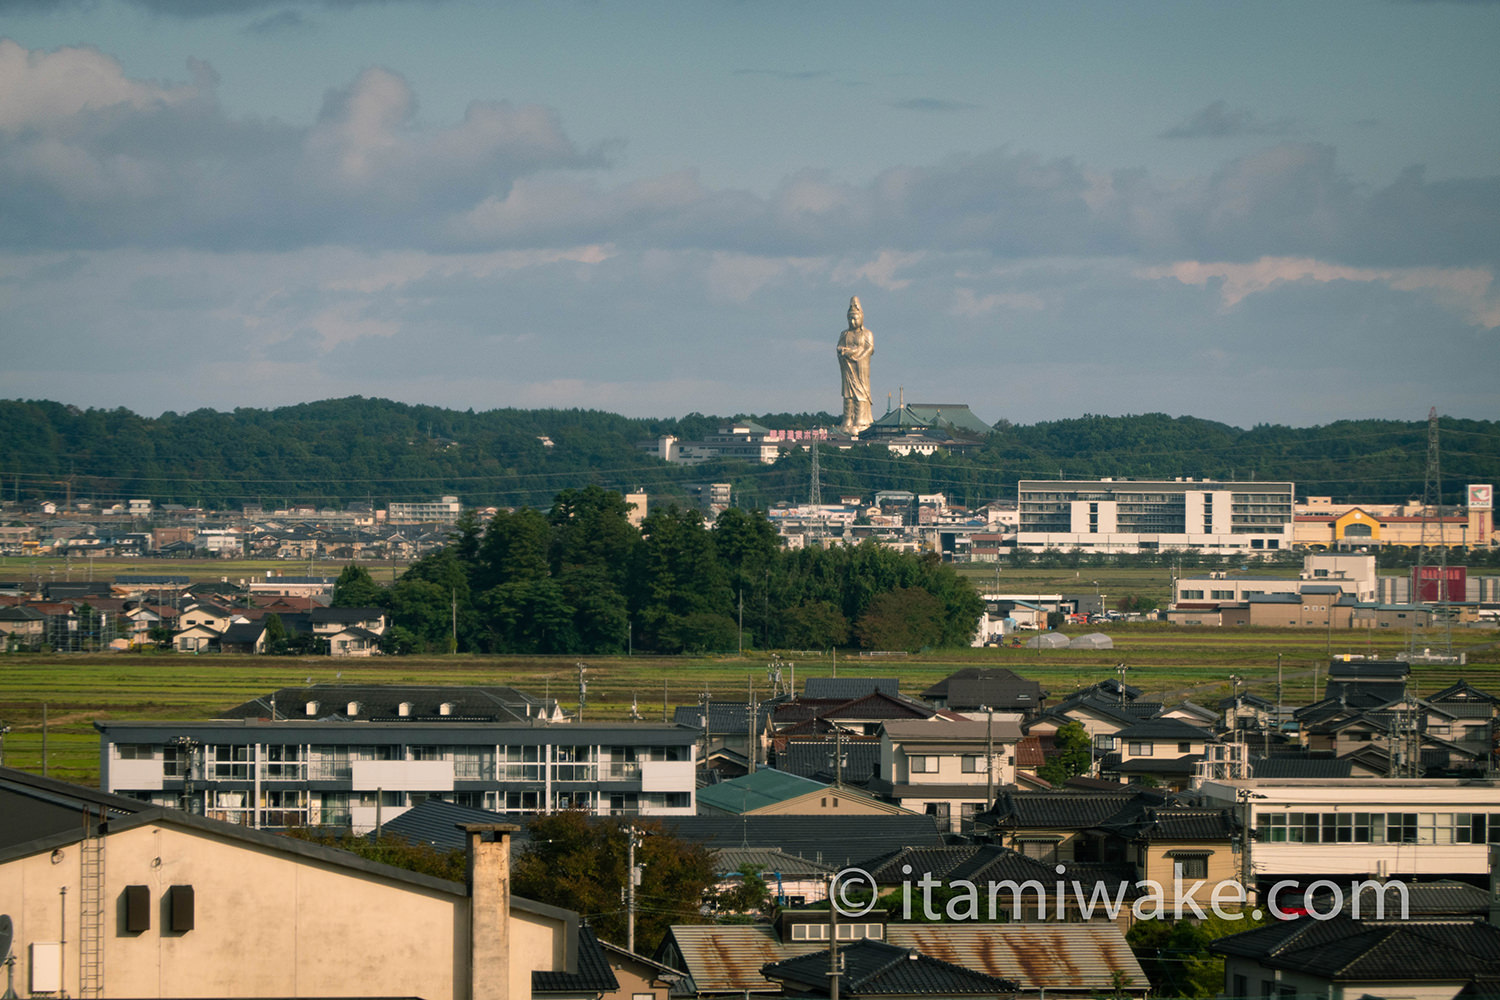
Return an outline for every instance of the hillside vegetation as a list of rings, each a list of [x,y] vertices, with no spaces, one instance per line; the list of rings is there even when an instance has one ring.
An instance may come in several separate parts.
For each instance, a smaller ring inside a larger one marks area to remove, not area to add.
[[[113,502],[131,497],[226,508],[253,502],[273,507],[296,501],[323,504],[425,499],[452,493],[469,505],[546,506],[559,491],[591,484],[674,495],[688,482],[731,481],[738,505],[749,507],[807,499],[811,459],[805,450],[789,454],[773,466],[727,462],[685,468],[669,466],[635,445],[666,433],[688,440],[701,438],[729,419],[695,414],[671,419],[634,419],[600,411],[498,409],[478,413],[352,397],[271,409],[200,410],[151,418],[123,410],[84,409],[48,401],[0,401],[0,493],[6,501],[59,497],[71,486],[74,498]],[[1401,502],[1422,496],[1426,469],[1426,421],[1355,420],[1308,428],[1262,425],[1246,430],[1211,421],[1156,413],[1121,417],[1089,416],[1022,426],[1001,421],[978,452],[903,459],[878,449],[820,450],[824,497],[894,488],[946,493],[951,502],[969,505],[1013,495],[1019,479],[1066,477],[1205,477],[1295,481],[1302,496],[1323,494],[1358,503]],[[1445,501],[1459,503],[1464,483],[1500,480],[1500,422],[1448,419],[1440,421]],[[762,414],[752,418],[770,427],[800,429],[834,424],[829,413]]]

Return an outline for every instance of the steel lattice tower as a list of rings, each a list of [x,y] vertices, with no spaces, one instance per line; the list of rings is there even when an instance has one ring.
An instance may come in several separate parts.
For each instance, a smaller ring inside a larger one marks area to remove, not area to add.
[[[1433,641],[1437,652],[1448,654],[1451,650],[1451,636],[1446,605],[1452,596],[1448,591],[1446,559],[1447,553],[1443,528],[1439,436],[1439,420],[1436,408],[1431,407],[1428,419],[1427,460],[1422,508],[1422,530],[1417,563],[1412,582],[1412,604],[1421,605],[1420,588],[1428,568],[1435,565],[1438,571],[1435,615],[1441,624]],[[1415,618],[1410,642],[1414,652],[1417,642]]]

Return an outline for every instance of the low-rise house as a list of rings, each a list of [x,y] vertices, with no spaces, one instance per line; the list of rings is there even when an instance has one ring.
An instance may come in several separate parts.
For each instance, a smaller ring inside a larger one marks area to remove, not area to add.
[[[1174,719],[1154,718],[1121,729],[1113,734],[1117,749],[1101,761],[1101,772],[1106,775],[1115,774],[1127,780],[1149,777],[1166,787],[1180,789],[1187,786],[1195,772],[1197,763],[1204,758],[1205,745],[1218,739],[1208,730]]]
[[[531,996],[597,996],[597,992],[550,992],[551,977],[579,975],[583,933],[577,914],[510,894],[509,826],[472,826],[466,832],[470,877],[468,885],[395,868],[308,841],[264,833],[0,767],[0,896],[13,923],[16,984],[32,995],[125,997],[420,996],[444,1000],[498,1000]],[[329,961],[329,955],[358,955],[357,962]]]
[[[995,790],[1016,780],[1016,747],[1023,735],[1017,723],[1003,720],[969,721],[934,718],[926,720],[886,722],[881,730],[880,775],[869,784],[870,790],[905,808],[934,816],[940,825],[952,832],[967,831],[975,814],[989,805]]]
[[[1048,693],[1038,682],[1027,679],[1005,668],[969,667],[952,674],[923,691],[922,698],[936,706],[967,713],[992,710],[998,713],[1014,713],[1022,717],[1032,717],[1045,711]]]
[[[1335,1000],[1356,1000],[1367,997],[1419,997],[1430,1000],[1491,995],[1500,976],[1500,927],[1478,921],[1357,920],[1340,913],[1327,920],[1302,919],[1283,921],[1212,942],[1209,950],[1224,957],[1224,995],[1235,997],[1281,997],[1314,996]]]

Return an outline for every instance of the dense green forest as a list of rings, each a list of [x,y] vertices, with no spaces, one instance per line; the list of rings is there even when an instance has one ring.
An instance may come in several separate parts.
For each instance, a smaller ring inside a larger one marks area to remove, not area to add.
[[[673,419],[633,419],[599,411],[500,409],[476,413],[354,397],[272,409],[207,410],[149,418],[123,410],[84,409],[47,401],[0,401],[0,498],[23,501],[64,495],[107,503],[132,498],[218,507],[366,501],[376,504],[457,494],[466,505],[547,506],[560,490],[592,484],[623,490],[643,488],[660,497],[685,496],[684,483],[732,482],[737,505],[750,508],[808,499],[811,455],[797,450],[773,465],[720,462],[691,467],[671,467],[635,446],[665,433],[690,441],[710,433],[728,419],[695,414]],[[879,449],[820,449],[821,481],[825,498],[891,488],[945,493],[952,502],[970,505],[1013,496],[1018,479],[1184,476],[1295,481],[1300,495],[1330,495],[1349,502],[1388,503],[1422,498],[1427,464],[1427,422],[1362,420],[1305,428],[1263,424],[1247,430],[1196,418],[1146,414],[1120,417],[1090,416],[1021,426],[1002,421],[975,454],[901,458]],[[1441,419],[1441,472],[1445,502],[1460,503],[1465,483],[1500,481],[1500,421]],[[831,413],[755,415],[766,426],[793,429],[832,425]]]
[[[472,513],[461,518],[448,545],[418,561],[390,587],[381,587],[363,567],[347,566],[334,588],[334,606],[382,606],[392,613],[387,652],[458,650],[489,653],[717,652],[760,647],[819,649],[849,645],[891,651],[968,644],[984,607],[973,588],[935,556],[898,553],[870,542],[854,547],[783,550],[776,531],[762,513],[727,509],[710,530],[697,510],[672,506],[651,510],[639,530],[629,523],[627,505],[619,493],[592,486],[560,493],[545,513],[532,507],[498,514],[482,526]]]

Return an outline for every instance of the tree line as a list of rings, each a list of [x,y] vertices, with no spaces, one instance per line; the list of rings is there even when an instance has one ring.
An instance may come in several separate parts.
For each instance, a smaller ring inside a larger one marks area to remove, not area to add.
[[[811,453],[791,450],[773,465],[726,460],[690,467],[671,466],[637,446],[664,434],[697,440],[734,419],[695,414],[665,419],[636,419],[599,411],[561,409],[464,411],[352,397],[270,409],[201,410],[150,418],[122,409],[83,409],[49,401],[0,400],[0,439],[7,443],[0,465],[0,499],[22,501],[64,496],[108,502],[140,498],[225,509],[252,503],[275,509],[296,502],[335,505],[429,499],[450,493],[475,506],[545,506],[559,490],[587,483],[685,500],[692,482],[731,482],[738,506],[750,508],[808,499]],[[970,506],[1014,495],[1019,479],[1203,477],[1224,480],[1290,480],[1302,495],[1328,495],[1347,502],[1387,503],[1421,499],[1427,482],[1427,422],[1361,419],[1305,428],[1261,424],[1247,430],[1199,418],[1149,414],[1113,417],[1092,415],[1028,425],[1001,422],[970,452],[901,457],[878,448],[820,449],[823,496],[862,495],[887,488],[946,494],[950,501]],[[1441,418],[1443,500],[1460,504],[1464,485],[1500,480],[1500,422]],[[793,430],[832,426],[837,417],[822,412],[750,416],[766,426]]]
[[[549,509],[502,510],[483,523],[472,510],[461,516],[446,546],[420,559],[390,586],[380,586],[361,566],[347,566],[335,585],[333,605],[387,608],[393,624],[387,640],[392,652],[435,651],[541,654],[608,654],[637,650],[662,653],[730,651],[742,648],[826,649],[853,645],[877,650],[967,645],[984,608],[973,587],[934,555],[902,553],[874,544],[785,550],[765,513],[729,508],[711,526],[696,509],[673,505],[651,510],[637,529],[630,521],[630,507],[620,493],[590,486],[559,492]]]

